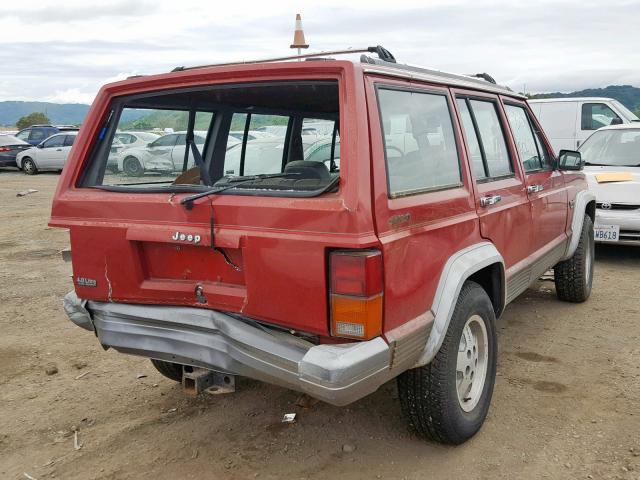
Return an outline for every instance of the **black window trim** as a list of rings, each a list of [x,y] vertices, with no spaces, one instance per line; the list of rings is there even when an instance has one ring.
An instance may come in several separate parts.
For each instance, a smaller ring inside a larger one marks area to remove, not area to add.
[[[456,134],[456,118],[455,109],[452,108],[450,91],[445,87],[442,89],[426,86],[420,86],[416,85],[406,86],[376,82],[374,85],[378,115],[380,122],[380,130],[382,138],[385,165],[387,192],[388,199],[394,199],[464,187],[464,173],[462,168],[461,149],[460,140]],[[456,183],[449,184],[410,190],[399,192],[391,192],[389,169],[389,165],[387,156],[386,141],[382,116],[379,93],[380,90],[390,90],[403,92],[429,94],[442,96],[445,98],[450,117],[458,162],[458,169],[460,181]]]
[[[501,108],[498,108],[500,101],[500,97],[496,95],[496,97],[488,97],[470,94],[456,94],[455,99],[465,99],[471,115],[476,135],[481,146],[482,144],[482,139],[478,128],[473,109],[470,102],[473,100],[492,103],[496,112],[503,136],[508,157],[511,173],[492,176],[488,175],[481,179],[475,179],[477,183],[488,183],[512,178],[516,178],[516,171],[513,157],[508,144],[504,122],[500,114]],[[483,163],[486,169],[485,173],[488,173],[488,163],[486,159],[483,145],[481,151],[483,158]]]

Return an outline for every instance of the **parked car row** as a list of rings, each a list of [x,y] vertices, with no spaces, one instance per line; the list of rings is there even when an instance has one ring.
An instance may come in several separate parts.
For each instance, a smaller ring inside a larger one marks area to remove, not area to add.
[[[590,190],[596,194],[597,203],[594,233],[596,242],[601,242],[640,245],[640,119],[618,101],[610,98],[586,97],[531,100],[531,107],[541,123],[555,150],[578,148],[585,165],[585,172]]]

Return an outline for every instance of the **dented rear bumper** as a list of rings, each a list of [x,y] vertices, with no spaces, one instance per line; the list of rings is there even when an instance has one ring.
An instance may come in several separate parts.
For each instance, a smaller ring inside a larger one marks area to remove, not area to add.
[[[368,341],[336,345],[317,345],[285,332],[248,320],[244,320],[217,311],[188,307],[154,306],[86,301],[78,298],[74,291],[65,296],[64,306],[70,320],[80,327],[94,331],[103,347],[111,347],[121,352],[245,376],[302,392],[335,405],[346,405],[373,392],[380,386],[414,364],[424,347],[434,318],[429,314],[419,317],[387,335],[388,342],[381,337]]]

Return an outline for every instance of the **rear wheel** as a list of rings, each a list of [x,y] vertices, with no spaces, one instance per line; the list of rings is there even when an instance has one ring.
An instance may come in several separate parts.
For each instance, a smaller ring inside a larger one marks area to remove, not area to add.
[[[461,291],[446,335],[440,350],[430,364],[406,371],[398,377],[398,388],[402,410],[417,433],[428,439],[450,444],[460,444],[475,435],[481,427],[487,415],[495,382],[497,351],[497,339],[495,325],[495,313],[491,302],[485,290],[474,282],[466,282]]]
[[[34,175],[38,173],[38,169],[35,163],[30,157],[27,157],[23,159],[22,164],[22,169],[26,175]]]
[[[554,267],[554,275],[557,297],[561,300],[576,303],[580,303],[586,301],[589,297],[592,289],[595,249],[593,223],[589,215],[585,215],[578,247],[570,259],[560,262]]]
[[[153,365],[163,376],[180,383],[182,382],[183,366],[179,364],[163,361],[154,359],[150,359]]]
[[[126,157],[123,162],[123,170],[126,175],[131,176],[142,176],[144,172],[144,169],[141,164],[139,160],[135,157]]]

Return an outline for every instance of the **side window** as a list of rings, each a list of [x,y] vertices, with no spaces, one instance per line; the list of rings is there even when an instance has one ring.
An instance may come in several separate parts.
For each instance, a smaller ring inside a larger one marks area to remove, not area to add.
[[[29,140],[31,141],[35,141],[40,142],[46,138],[45,132],[39,129],[32,129],[30,133]]]
[[[285,155],[286,135],[289,116],[239,113],[234,113],[231,124],[231,129],[227,142],[227,151],[225,157],[224,175],[230,175],[241,176],[263,174],[280,173]],[[291,146],[298,152],[293,154],[292,160],[302,159],[303,153],[303,144]],[[265,132],[261,135],[257,136],[247,133],[252,131]],[[242,133],[239,139],[238,131]]]
[[[492,101],[468,99],[467,104],[472,120],[483,161],[484,175],[476,176],[480,179],[487,179],[511,175],[513,170],[500,120],[496,108],[496,104]],[[467,139],[471,136],[467,125],[463,122]]]
[[[152,143],[150,147],[157,147],[174,146],[179,136],[176,134],[168,134],[161,137]],[[186,137],[184,136],[183,141],[184,142]]]
[[[465,99],[457,99],[464,131],[471,157],[473,169],[477,180],[485,179],[487,175],[484,164],[480,145],[473,122],[472,116]]]
[[[617,123],[622,123],[620,118],[608,105],[601,103],[586,103],[582,105],[581,124],[582,130],[596,130],[602,127],[610,125],[616,120]]]
[[[386,160],[389,190],[390,196],[406,195],[436,188],[455,186],[461,184],[461,177],[458,154],[451,116],[446,96],[441,94],[394,90],[380,87],[378,94]]]
[[[73,146],[74,142],[76,138],[76,135],[66,135],[65,138],[64,146]]]
[[[301,134],[304,147],[304,160],[320,162],[324,163],[331,172],[335,172],[339,171],[340,159],[340,136],[337,122],[333,120],[304,118],[302,124]]]
[[[43,147],[45,148],[49,148],[60,147],[64,146],[65,139],[66,135],[57,135],[52,137],[51,137],[47,140],[44,142]]]
[[[20,132],[15,136],[19,139],[25,141],[29,138],[29,133],[30,135],[31,130],[24,130]]]
[[[543,168],[543,166],[538,148],[538,143],[535,138],[527,115],[525,111],[522,107],[511,105],[505,105],[505,110],[521,162],[527,172],[539,170]]]

